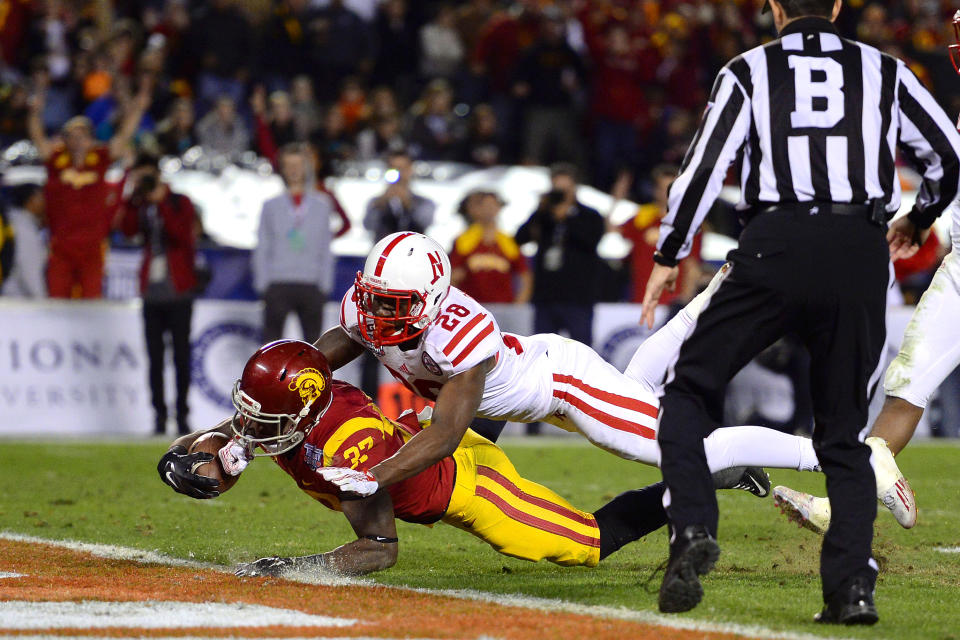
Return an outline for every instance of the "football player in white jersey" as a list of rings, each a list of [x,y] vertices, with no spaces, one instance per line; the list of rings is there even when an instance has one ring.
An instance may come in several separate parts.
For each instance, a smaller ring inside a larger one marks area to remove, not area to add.
[[[932,394],[950,373],[960,365],[960,261],[960,199],[950,205],[952,250],[944,259],[919,302],[905,331],[899,352],[886,371],[884,386],[886,397],[884,405],[865,441],[873,451],[871,459],[877,481],[878,499],[889,509],[904,528],[914,527],[918,514],[914,492],[893,459],[911,440]],[[829,500],[784,487],[775,487],[774,493],[775,502],[791,520],[818,533],[824,533],[829,525],[831,512]],[[950,58],[955,70],[960,74],[960,10],[952,17],[956,43],[949,46]],[[926,229],[913,239],[913,253],[927,240],[931,229]]]
[[[692,303],[638,350],[625,376],[586,345],[551,334],[522,336],[501,332],[492,313],[450,284],[450,265],[444,250],[428,236],[403,231],[386,237],[375,245],[353,287],[343,296],[339,326],[326,331],[316,343],[334,370],[360,355],[368,348],[391,373],[417,395],[435,401],[431,428],[419,432],[392,457],[366,471],[332,468],[319,470],[324,478],[362,497],[414,475],[454,451],[474,417],[523,422],[545,421],[566,430],[579,432],[594,444],[627,459],[658,466],[660,453],[656,438],[659,404],[657,391],[667,367],[699,311],[700,302]],[[704,441],[711,472],[745,465],[814,470],[819,466],[810,440],[759,427],[734,427],[718,430]]]

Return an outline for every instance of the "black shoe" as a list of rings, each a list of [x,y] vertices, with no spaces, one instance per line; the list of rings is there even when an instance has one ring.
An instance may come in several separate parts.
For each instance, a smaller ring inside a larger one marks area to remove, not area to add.
[[[715,489],[737,489],[747,491],[758,497],[763,498],[770,494],[771,485],[768,474],[761,468],[757,467],[733,467],[712,473]]]
[[[874,625],[879,618],[873,599],[873,590],[868,578],[858,577],[853,579],[846,588],[841,588],[825,605],[822,611],[814,616],[815,621],[819,623],[854,625]]]
[[[659,593],[659,610],[664,613],[676,613],[691,610],[699,603],[703,595],[703,590],[698,577],[709,573],[713,568],[720,554],[720,547],[703,525],[692,525],[685,528],[681,535],[671,545],[670,557]]]

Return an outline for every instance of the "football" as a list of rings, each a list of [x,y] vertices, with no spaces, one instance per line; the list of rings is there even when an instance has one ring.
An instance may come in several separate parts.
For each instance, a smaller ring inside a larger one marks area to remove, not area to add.
[[[219,483],[219,490],[221,494],[234,486],[240,476],[231,476],[225,472],[218,454],[219,450],[231,442],[229,437],[217,432],[212,432],[203,435],[190,446],[189,453],[203,452],[214,455],[214,460],[196,465],[192,471],[196,474],[216,479]]]

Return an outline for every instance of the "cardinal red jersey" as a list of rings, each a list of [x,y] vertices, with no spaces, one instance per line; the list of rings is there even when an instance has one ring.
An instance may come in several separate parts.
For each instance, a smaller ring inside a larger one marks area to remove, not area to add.
[[[332,384],[332,402],[323,417],[300,446],[287,453],[274,458],[278,465],[292,477],[303,491],[332,509],[340,510],[340,490],[325,480],[315,471],[322,466],[367,470],[393,455],[408,440],[421,429],[415,414],[411,413],[397,421],[387,419],[367,395],[348,383],[334,380]],[[456,474],[454,458],[448,456],[417,475],[386,488],[392,497],[395,517],[410,522],[428,524],[438,521],[446,511],[452,494]]]
[[[64,147],[57,147],[46,163],[48,177],[45,189],[47,216],[52,239],[87,242],[99,242],[105,239],[109,231],[113,209],[108,202],[111,195],[111,187],[106,182],[104,176],[110,165],[109,151],[105,146],[91,148],[79,166],[74,165],[70,155]]]

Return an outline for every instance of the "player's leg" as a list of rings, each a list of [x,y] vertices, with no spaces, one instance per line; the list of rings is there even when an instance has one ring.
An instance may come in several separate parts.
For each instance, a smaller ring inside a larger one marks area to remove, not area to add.
[[[457,471],[455,487],[443,521],[475,535],[503,554],[531,561],[547,560],[565,566],[578,565],[595,566],[600,558],[601,536],[597,521],[593,515],[578,509],[547,488],[522,478],[502,450],[469,430],[454,455]]]
[[[900,351],[887,370],[884,384],[887,397],[883,410],[873,426],[870,435],[883,438],[894,455],[898,454],[910,440],[931,395],[943,381],[960,363],[960,342],[957,338],[956,329],[960,324],[960,256],[953,251],[945,257],[920,301],[905,331]]]
[[[676,362],[681,345],[692,329],[704,306],[708,303],[710,298],[730,272],[730,264],[725,264],[712,279],[707,287],[654,334],[650,336],[639,346],[625,370],[624,374],[650,389],[659,389],[663,384],[668,367]]]
[[[872,449],[871,460],[877,483],[877,497],[893,514],[902,527],[909,528],[915,525],[918,513],[913,491],[893,459],[908,443],[916,428],[931,394],[960,362],[960,343],[955,336],[955,327],[960,325],[960,257],[951,251],[938,269],[930,286],[922,297],[905,332],[900,352],[888,368],[885,379],[886,401],[865,443]],[[776,503],[790,519],[815,532],[824,533],[830,523],[831,509],[828,500],[784,487],[774,489]]]
[[[589,347],[578,342],[560,338],[551,346],[547,354],[552,367],[553,403],[545,420],[566,429],[578,431],[592,443],[623,458],[656,466],[659,462],[659,449],[656,442],[658,400],[652,392],[621,373]]]
[[[722,469],[741,466],[792,469],[800,471],[821,471],[812,441],[808,438],[787,434],[768,428],[756,426],[735,426],[717,429],[704,439],[704,448],[708,465],[712,473]]]

